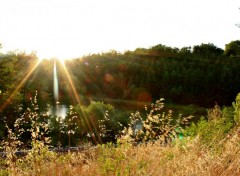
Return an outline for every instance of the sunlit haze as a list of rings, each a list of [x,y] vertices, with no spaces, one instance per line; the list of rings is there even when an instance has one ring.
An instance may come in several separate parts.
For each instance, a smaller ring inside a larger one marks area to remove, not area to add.
[[[93,53],[108,51],[112,49],[122,52],[126,50],[133,50],[138,47],[143,47],[147,48],[157,44],[162,44],[173,47],[177,47],[192,46],[198,44],[211,42],[219,47],[224,48],[225,44],[233,40],[240,39],[240,30],[235,24],[240,23],[240,4],[239,0],[166,0],[109,0],[91,0],[85,1],[72,0],[0,0],[0,43],[3,45],[2,52],[12,51],[17,49],[28,52],[36,51],[39,58],[74,58]]]

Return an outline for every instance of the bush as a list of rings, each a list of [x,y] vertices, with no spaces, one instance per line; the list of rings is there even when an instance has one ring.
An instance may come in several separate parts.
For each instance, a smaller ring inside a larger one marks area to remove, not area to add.
[[[224,138],[233,127],[234,125],[233,112],[233,108],[231,107],[225,107],[221,110],[219,106],[217,104],[215,107],[209,110],[208,111],[207,118],[202,117],[199,122],[195,123],[192,123],[189,128],[188,126],[185,130],[184,135],[193,137],[197,135],[199,136],[200,140],[201,143],[207,146],[212,146],[217,142]]]
[[[234,119],[236,124],[239,125],[240,121],[240,93],[239,93],[236,98],[236,102],[233,103],[234,113]]]
[[[19,152],[27,156],[25,156],[33,167],[33,171],[37,172],[39,162],[44,162],[44,160],[40,160],[44,157],[47,156],[49,152],[48,149],[48,145],[51,139],[47,137],[48,131],[48,125],[46,121],[43,116],[38,113],[37,97],[37,93],[34,99],[35,100],[31,100],[31,106],[22,114],[20,118],[17,118],[14,124],[14,129],[12,129],[6,124],[8,134],[6,138],[0,143],[3,145],[3,149],[6,156],[5,165],[6,163],[6,171],[11,175],[16,175],[17,172],[16,167],[20,162],[21,164],[21,160],[16,153]],[[22,149],[23,144],[22,140],[26,142],[22,137],[25,133],[29,133],[30,137],[29,141],[31,149],[27,152],[25,147],[23,152],[19,150]],[[1,169],[1,164],[0,167]]]
[[[185,126],[189,124],[189,121],[192,117],[193,116],[183,117],[181,115],[176,119],[175,120],[172,116],[172,110],[169,110],[167,114],[163,111],[164,105],[163,100],[165,99],[161,99],[154,102],[156,103],[151,104],[151,108],[149,111],[147,107],[145,107],[146,113],[147,111],[145,121],[140,113],[141,112],[132,113],[130,117],[130,123],[127,128],[126,126],[124,129],[120,138],[120,140],[126,140],[130,142],[141,142],[156,141],[160,141],[160,143],[165,144],[169,143],[175,138],[182,134],[182,126]],[[137,127],[138,124],[141,124],[142,126],[139,130]]]
[[[89,106],[84,106],[80,105],[74,106],[71,108],[69,113],[65,120],[65,123],[68,124],[70,119],[75,119],[73,120],[77,127],[76,132],[76,136],[81,137],[80,141],[81,140],[85,139],[91,141],[96,144],[97,143],[104,143],[112,141],[112,142],[116,140],[115,137],[119,132],[122,128],[119,124],[118,121],[125,123],[126,123],[124,118],[123,117],[124,113],[118,114],[117,113],[117,112],[112,105],[103,103],[104,102],[96,102],[92,101]]]

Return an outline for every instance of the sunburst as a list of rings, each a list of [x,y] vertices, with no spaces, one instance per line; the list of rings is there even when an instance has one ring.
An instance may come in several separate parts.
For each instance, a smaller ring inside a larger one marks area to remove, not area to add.
[[[73,92],[75,98],[78,104],[81,104],[80,98],[78,93],[76,89],[76,87],[73,81],[72,80],[71,75],[70,75],[68,70],[65,64],[64,60],[59,60],[67,78],[71,88]],[[83,119],[84,118],[87,124],[87,128],[92,132],[93,132],[93,129],[90,124],[91,123],[86,115],[84,113],[83,117],[84,115]],[[97,137],[100,142],[102,141],[100,136],[97,132]],[[92,138],[93,139],[96,144],[97,142],[97,141],[95,137],[93,135]],[[96,127],[94,125],[95,131],[97,131]]]
[[[7,106],[11,103],[14,97],[16,96],[17,92],[19,92],[19,90],[21,90],[24,85],[29,78],[31,76],[34,71],[38,66],[40,64],[41,60],[37,60],[39,61],[34,62],[29,68],[26,72],[26,73],[23,79],[19,82],[18,86],[17,86],[9,97],[0,107],[0,111],[3,111],[6,107]]]

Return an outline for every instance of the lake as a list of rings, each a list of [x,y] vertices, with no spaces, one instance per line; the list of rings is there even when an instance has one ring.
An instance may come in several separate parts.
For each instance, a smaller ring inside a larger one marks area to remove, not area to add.
[[[69,111],[69,106],[67,105],[61,104],[57,104],[59,105],[51,106],[50,106],[48,110],[47,115],[50,115],[60,117],[63,119],[66,117],[67,113],[68,109]]]

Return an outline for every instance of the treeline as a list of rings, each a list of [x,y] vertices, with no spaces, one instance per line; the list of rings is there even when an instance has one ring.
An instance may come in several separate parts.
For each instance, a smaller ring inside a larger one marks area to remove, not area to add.
[[[211,107],[215,104],[224,105],[230,105],[234,100],[238,92],[240,92],[240,52],[240,41],[233,41],[226,45],[225,51],[212,44],[205,44],[197,45],[193,47],[173,48],[161,44],[148,48],[138,48],[133,51],[127,51],[123,53],[119,53],[115,51],[111,51],[104,53],[94,54],[75,59],[65,61],[66,70],[62,65],[61,62],[57,62],[57,68],[59,87],[59,101],[64,104],[73,105],[77,105],[76,96],[79,96],[81,104],[87,107],[92,101],[105,101],[114,105],[126,108],[133,106],[137,107],[140,101],[141,106],[164,97],[168,102],[178,104],[193,104],[205,107]],[[38,106],[39,114],[47,110],[47,103],[51,105],[56,104],[53,93],[53,59],[49,60],[44,60],[40,62],[35,54],[29,54],[12,52],[7,54],[0,54],[0,124],[1,132],[0,136],[4,136],[4,126],[5,122],[12,128],[16,118],[25,111],[31,104],[31,100],[37,92]]]
[[[124,53],[118,53],[114,51],[106,53],[89,55],[79,59],[69,61],[65,63],[72,76],[78,91],[84,96],[103,98],[110,98],[116,100],[127,100],[151,102],[162,97],[167,97],[168,100],[179,104],[195,104],[206,107],[211,107],[216,103],[220,105],[230,105],[240,89],[240,75],[239,68],[240,64],[238,56],[232,54],[229,58],[229,52],[225,51],[211,44],[202,44],[189,48],[184,48],[180,49],[168,47],[161,45],[157,45],[148,49],[142,48],[138,48],[134,51],[127,51]]]
[[[180,104],[194,104],[206,107],[211,107],[216,103],[220,105],[230,105],[240,90],[240,73],[239,71],[240,41],[233,41],[226,45],[225,51],[212,44],[203,44],[192,47],[185,47],[180,49],[168,47],[160,44],[149,48],[138,48],[133,51],[127,51],[123,53],[112,51],[105,53],[88,55],[81,58],[65,61],[66,68],[80,98],[83,103],[89,104],[91,100],[111,99],[115,102],[127,100],[147,102],[151,102],[163,97],[172,102]],[[47,102],[51,104],[54,100],[53,95],[53,60],[43,60],[34,70],[33,68],[38,60],[34,54],[28,55],[24,53],[10,53],[6,54],[1,54],[0,65],[0,78],[1,104],[7,100],[21,82],[23,81],[20,89],[15,92],[14,100],[18,98],[20,102],[27,102],[34,92],[38,91],[39,97],[39,101],[43,100],[42,107]],[[60,102],[66,104],[76,104],[74,92],[65,71],[60,62],[58,62],[57,67],[59,87]],[[30,76],[24,81],[27,75]]]

